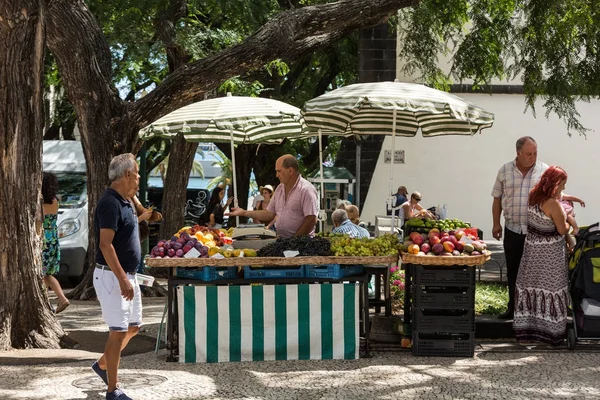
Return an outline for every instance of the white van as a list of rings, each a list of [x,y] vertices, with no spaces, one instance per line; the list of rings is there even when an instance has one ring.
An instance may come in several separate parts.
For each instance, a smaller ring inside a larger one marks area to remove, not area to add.
[[[59,276],[63,276],[76,283],[83,278],[84,266],[88,245],[88,209],[86,167],[85,158],[80,141],[72,141],[54,140],[52,141],[43,141],[43,171],[53,173],[57,176],[59,184],[58,194],[59,202],[58,221],[57,219],[60,249],[60,267]]]

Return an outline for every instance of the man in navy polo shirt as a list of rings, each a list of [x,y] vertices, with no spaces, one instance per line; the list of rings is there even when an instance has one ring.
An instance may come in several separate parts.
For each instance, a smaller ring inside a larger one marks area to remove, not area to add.
[[[133,336],[137,334],[142,323],[142,312],[141,293],[135,274],[141,259],[141,253],[137,215],[131,200],[139,189],[139,168],[133,154],[128,153],[114,157],[109,166],[108,176],[111,183],[97,203],[94,218],[94,229],[98,245],[95,258],[96,264],[93,281],[97,296],[101,305],[103,318],[109,327],[109,335],[103,356],[92,365],[92,369],[108,384],[106,399],[114,399],[125,400],[130,399],[118,386],[118,369],[122,350]]]

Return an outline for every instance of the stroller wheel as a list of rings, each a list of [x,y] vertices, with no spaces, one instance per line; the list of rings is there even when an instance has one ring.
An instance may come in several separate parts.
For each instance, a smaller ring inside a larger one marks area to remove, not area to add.
[[[575,332],[573,328],[569,328],[567,332],[567,348],[572,351],[573,350],[575,349],[576,343],[576,337]]]

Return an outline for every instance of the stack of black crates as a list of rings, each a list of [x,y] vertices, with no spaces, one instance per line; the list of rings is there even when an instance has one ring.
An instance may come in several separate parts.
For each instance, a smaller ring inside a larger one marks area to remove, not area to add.
[[[445,266],[412,264],[412,277],[413,281],[412,290],[412,319],[413,323],[412,330],[413,343],[412,352],[414,356],[439,356],[472,357],[474,353],[475,322],[474,317],[475,293],[475,268],[471,266]]]

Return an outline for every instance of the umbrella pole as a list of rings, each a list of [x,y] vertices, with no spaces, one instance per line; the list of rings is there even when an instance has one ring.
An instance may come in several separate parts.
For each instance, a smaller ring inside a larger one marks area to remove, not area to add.
[[[320,128],[318,132],[319,136],[319,156],[320,178],[320,182],[321,198],[320,200],[321,210],[325,209],[324,204],[325,206],[324,189],[324,183],[323,160],[322,137],[322,135]],[[320,228],[320,232],[323,232],[323,219],[319,217]]]
[[[392,145],[390,166],[389,188],[388,192],[393,194],[393,170],[395,154],[395,142],[396,120],[397,112],[395,108],[393,111],[392,135]],[[397,205],[392,201],[393,207],[389,207],[392,209],[391,222],[391,231],[393,235],[395,232],[395,208]]]
[[[233,186],[234,198],[233,207],[236,208],[238,207],[237,186],[236,175],[235,152],[234,140],[233,135],[233,129],[231,129],[230,132],[231,153],[232,169]],[[236,216],[236,226],[239,226],[239,216]]]

